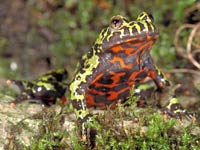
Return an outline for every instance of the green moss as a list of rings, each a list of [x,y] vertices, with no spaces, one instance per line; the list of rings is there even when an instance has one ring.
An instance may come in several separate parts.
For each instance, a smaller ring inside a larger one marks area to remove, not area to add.
[[[110,119],[109,124],[102,122],[99,124],[101,125],[98,129],[97,142],[97,146],[100,150],[103,146],[103,148],[116,150],[121,149],[138,149],[147,150],[154,149],[158,150],[185,149],[191,149],[198,146],[193,140],[200,137],[197,135],[193,136],[191,131],[195,128],[193,125],[186,127],[179,125],[177,119],[170,119],[165,121],[160,113],[156,113],[152,108],[146,108],[142,109],[134,108],[130,106],[123,109],[114,110],[114,112],[108,112]],[[135,118],[131,117],[135,115]]]

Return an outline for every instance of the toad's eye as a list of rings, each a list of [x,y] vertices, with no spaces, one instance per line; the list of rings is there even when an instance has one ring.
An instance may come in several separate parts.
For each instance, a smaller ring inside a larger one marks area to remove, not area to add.
[[[116,29],[118,29],[122,26],[123,20],[120,16],[116,16],[111,19],[111,23],[110,24],[111,28]]]

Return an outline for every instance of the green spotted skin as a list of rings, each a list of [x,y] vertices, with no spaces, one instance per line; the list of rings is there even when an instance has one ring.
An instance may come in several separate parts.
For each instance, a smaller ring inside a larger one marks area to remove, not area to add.
[[[9,82],[18,86],[20,90],[20,94],[12,103],[12,104],[16,104],[26,100],[30,100],[34,102],[39,102],[44,104],[48,106],[51,104],[55,104],[57,100],[61,99],[61,100],[63,104],[65,100],[65,96],[64,96],[67,86],[68,85],[64,82],[67,78],[68,74],[65,69],[56,69],[58,70],[51,71],[47,73],[35,80],[30,81],[16,80],[9,80]]]

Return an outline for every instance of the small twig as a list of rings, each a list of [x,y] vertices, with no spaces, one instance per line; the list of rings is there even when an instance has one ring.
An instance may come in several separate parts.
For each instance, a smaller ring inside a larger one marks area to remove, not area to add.
[[[197,53],[200,53],[200,49],[196,49],[198,50],[193,50],[192,54],[195,56]]]
[[[199,53],[198,46],[199,48],[199,44],[197,44],[193,42],[195,37],[196,36],[198,31],[200,28],[200,23],[194,25],[192,24],[185,24],[179,27],[177,31],[176,32],[174,42],[174,44],[176,48],[177,53],[184,58],[188,59],[192,64],[200,70],[200,63],[195,60],[195,54]],[[186,28],[190,28],[193,30],[190,33],[187,44],[186,49],[182,47],[181,48],[179,44],[180,34],[183,30],[184,29],[188,29]],[[195,50],[194,52],[193,47],[197,48],[197,50]]]
[[[198,71],[194,71],[196,70],[181,68],[183,69],[175,69],[165,70],[165,72],[172,73],[188,73],[193,74],[200,75],[200,72]]]
[[[200,27],[200,23],[196,25],[195,25],[191,33],[190,34],[187,45],[187,53],[189,61],[193,63],[192,64],[198,68],[199,69],[200,69],[200,65],[194,58],[192,54],[192,42],[197,32]]]
[[[180,47],[179,44],[179,39],[180,33],[181,33],[183,29],[188,28],[192,28],[195,26],[191,24],[185,24],[181,26],[177,29],[175,36],[174,43],[174,44],[179,55],[180,55],[185,58],[187,58],[187,56],[184,51],[185,51],[185,49]]]

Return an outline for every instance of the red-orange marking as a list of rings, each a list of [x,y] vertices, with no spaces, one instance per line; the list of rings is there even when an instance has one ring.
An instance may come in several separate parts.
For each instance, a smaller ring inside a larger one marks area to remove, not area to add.
[[[95,105],[94,97],[90,94],[86,94],[86,105],[89,107],[91,107]]]
[[[128,83],[131,87],[131,85],[135,84],[134,80],[138,74],[139,74],[145,70],[141,70],[137,72],[133,72],[131,76],[130,76],[128,80]],[[142,78],[144,79],[140,79],[140,83],[142,83],[145,79],[147,77]]]
[[[129,91],[130,89],[130,88],[128,85],[127,87],[118,91],[112,91],[108,92],[110,95],[107,99],[111,101],[114,100],[116,100],[119,96],[119,94],[126,92],[124,91]]]
[[[140,47],[131,55],[136,55],[143,49],[148,46],[149,46],[149,48],[150,50],[156,38],[153,38],[149,36],[147,36],[147,40],[143,41],[145,40],[137,41],[138,42],[133,44],[138,47]],[[142,51],[142,54],[146,53],[144,52],[146,51]]]
[[[119,45],[112,47],[111,50],[112,51],[115,53],[117,53],[121,51],[124,51],[126,55],[130,56],[131,55],[135,55],[142,49],[148,45],[151,48],[154,42],[158,37],[158,35],[153,37],[152,37],[148,35],[147,34],[146,39],[144,38],[139,39],[137,38],[131,38],[124,42],[124,43],[129,44],[133,44],[138,47],[140,48],[136,50],[134,54],[133,52],[135,49],[131,47],[129,48],[123,48],[123,46]],[[145,53],[144,51],[141,53]]]
[[[128,83],[132,85],[134,82],[133,81],[135,78],[140,72],[140,71],[136,72],[133,72],[129,78],[128,81]]]
[[[133,54],[132,53],[134,50],[135,49],[131,47],[129,48],[125,48],[125,54],[129,56]]]
[[[136,49],[135,49],[131,47],[130,48],[126,48],[125,51],[126,55],[130,55],[128,56],[133,55],[137,55],[140,51],[142,49],[148,45],[145,40],[145,43],[144,40],[139,40],[141,41],[137,41],[137,43],[134,43],[134,41],[130,41],[126,44],[135,44],[133,45],[140,48]]]
[[[92,80],[91,84],[97,83],[95,82],[98,81],[103,75],[103,73],[100,73],[100,74],[96,76],[96,78]]]
[[[155,79],[155,72],[153,71],[149,71],[148,74],[148,76],[152,78],[153,79]]]
[[[137,65],[141,64],[142,61],[139,56],[138,58],[137,56],[136,61]]]
[[[146,47],[147,47],[149,43],[145,43],[147,42],[143,43],[137,43],[141,45],[137,46],[140,47],[132,54],[136,55],[142,50]],[[143,53],[145,52],[144,50]]]
[[[103,95],[106,93],[101,91],[95,90],[93,87],[92,89],[88,89],[88,92],[89,90],[92,94]]]
[[[124,59],[116,56],[114,56],[114,58],[109,62],[114,63],[119,62],[120,66],[123,68],[127,69],[131,69],[133,66],[133,64],[129,63],[131,64],[126,65],[123,60]]]
[[[123,51],[123,47],[122,49],[121,45],[117,45],[111,48],[111,49],[114,53],[118,53],[119,51]]]
[[[155,40],[158,39],[159,35],[154,35],[153,37],[148,35],[147,36],[147,41],[151,40]]]
[[[111,78],[113,82],[112,84],[103,84],[96,81],[98,81],[96,77],[95,80],[95,82],[91,82],[97,87],[103,87],[112,88],[116,86],[116,84],[117,86],[120,80],[120,77],[125,75],[127,73],[123,72],[120,72],[116,73],[112,71],[110,71],[109,74],[112,75],[112,78]],[[98,76],[101,77],[103,76]],[[100,79],[99,77],[98,79]]]
[[[126,43],[133,43],[134,41],[138,41],[138,38],[132,37],[134,38],[128,38],[130,39],[126,40]],[[142,39],[142,41],[143,41],[143,40]]]
[[[118,82],[119,84],[120,78],[120,77],[125,75],[127,73],[123,72],[120,72],[116,73],[112,71],[110,71],[109,74],[114,76],[112,77],[113,83],[117,84]]]
[[[67,99],[65,98],[67,97],[63,96],[61,98],[61,102],[63,105],[66,104]]]
[[[133,50],[134,52],[134,49],[132,47],[124,48],[122,46],[118,45],[111,48],[111,50],[112,52],[117,53],[121,51],[125,52],[125,54],[129,56],[129,54],[130,56]],[[131,43],[126,43],[129,44]]]

